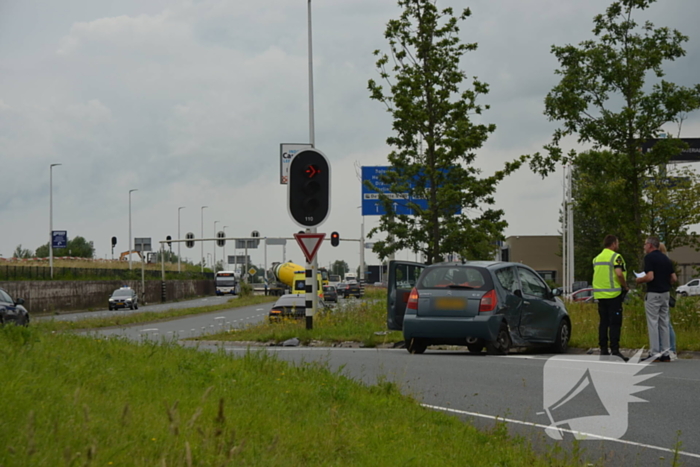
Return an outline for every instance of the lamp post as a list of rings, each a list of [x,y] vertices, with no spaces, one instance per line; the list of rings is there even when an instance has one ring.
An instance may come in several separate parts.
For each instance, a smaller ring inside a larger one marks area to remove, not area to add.
[[[225,244],[225,242],[223,248],[223,253],[224,269],[227,270],[228,270],[228,266],[227,268],[228,263],[228,259],[226,255]],[[224,235],[226,238],[226,228],[229,226],[223,226]]]
[[[53,278],[53,227],[52,216],[53,218],[52,197],[52,171],[53,167],[63,165],[59,163],[54,164],[50,164],[50,233],[49,231],[50,237],[49,243],[50,271],[50,277]]]
[[[365,224],[364,226],[365,217],[366,216],[362,215],[361,229],[360,236],[360,276],[359,278],[362,283],[365,279],[364,258],[364,251],[365,247],[364,232]],[[358,206],[359,210],[363,206]]]
[[[178,240],[181,240],[180,231],[180,210],[185,208],[184,206],[182,207],[178,207]],[[180,249],[180,242],[178,242],[178,271],[180,274],[181,270],[181,266]]]
[[[216,273],[216,250],[217,244],[215,240],[213,250],[213,260],[214,264],[213,265],[214,273]],[[214,221],[214,237],[217,237],[216,225],[221,221],[216,220],[218,221]]]
[[[201,272],[203,273],[205,259],[203,249],[203,240],[200,240],[201,246]],[[205,238],[204,237],[203,232],[203,212],[205,208],[208,208],[208,206],[201,206],[201,239]]]
[[[131,271],[132,267],[132,233],[131,210],[131,193],[139,190],[137,189],[133,189],[129,190],[129,253],[128,251],[129,257],[129,268]]]

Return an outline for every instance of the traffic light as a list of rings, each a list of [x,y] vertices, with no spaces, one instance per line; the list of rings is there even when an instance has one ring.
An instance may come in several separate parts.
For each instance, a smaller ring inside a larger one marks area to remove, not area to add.
[[[195,237],[193,233],[190,232],[186,234],[186,238],[188,241],[185,242],[187,248],[193,248],[195,243],[194,241],[189,241],[189,240],[193,240]]]
[[[115,236],[114,235],[111,239],[111,241],[112,247],[116,246],[117,242],[117,237]]]
[[[289,171],[288,194],[288,210],[293,220],[302,227],[315,227],[323,223],[328,216],[330,209],[330,165],[325,155],[316,149],[306,149],[296,154],[291,161]]]
[[[172,238],[169,234],[167,237],[166,235],[166,240],[169,247],[172,253],[172,241],[171,243]]]
[[[217,233],[217,238],[216,243],[218,247],[224,247],[225,245],[226,240],[225,239],[225,232],[221,231],[220,231],[218,232]]]
[[[339,234],[338,232],[332,232],[331,235],[331,244],[333,247],[337,247],[339,244],[340,239]]]

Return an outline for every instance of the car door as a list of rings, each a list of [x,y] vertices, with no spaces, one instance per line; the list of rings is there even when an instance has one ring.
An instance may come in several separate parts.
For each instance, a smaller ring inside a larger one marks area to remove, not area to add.
[[[700,280],[696,279],[688,283],[688,295],[700,295]]]
[[[525,300],[522,297],[519,291],[520,286],[517,269],[513,266],[508,266],[493,271],[496,279],[505,292],[505,305],[503,308],[503,313],[511,331],[519,336],[521,335],[520,330],[521,315]]]
[[[389,276],[387,287],[387,327],[391,330],[402,330],[404,317],[407,303],[410,292],[417,282],[420,275],[426,266],[421,263],[402,261],[390,261],[388,266]]]
[[[13,315],[16,311],[16,306],[13,299],[3,290],[0,290],[0,323],[4,319],[5,315]]]
[[[518,276],[523,302],[521,310],[520,329],[521,336],[527,340],[535,342],[540,341],[552,341],[558,324],[559,309],[556,305],[550,289],[536,272],[524,266],[517,266]]]

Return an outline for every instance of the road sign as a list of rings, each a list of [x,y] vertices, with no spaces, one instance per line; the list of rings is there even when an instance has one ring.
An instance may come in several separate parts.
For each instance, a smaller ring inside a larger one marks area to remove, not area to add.
[[[386,211],[383,204],[379,199],[379,193],[366,186],[364,182],[369,181],[377,187],[381,193],[386,194],[395,201],[392,204],[395,214],[406,215],[414,215],[413,210],[407,206],[408,202],[414,203],[423,209],[427,209],[427,199],[412,198],[408,193],[391,193],[388,185],[380,180],[380,176],[391,168],[387,166],[362,166],[362,216],[377,215],[385,215]]]
[[[312,148],[312,144],[296,144],[284,143],[280,145],[280,183],[284,185],[288,183],[289,177],[289,169],[291,160],[298,152],[308,148]]]
[[[267,245],[286,245],[287,240],[283,238],[266,238],[265,241]]]
[[[256,274],[257,272],[257,270],[256,269],[251,267],[248,271],[248,273],[252,276]]]
[[[700,138],[678,138],[684,143],[688,144],[688,148],[683,150],[677,155],[670,159],[671,162],[677,161],[680,162],[696,162],[700,161]],[[642,146],[642,152],[645,153],[651,149],[660,139],[648,139]]]
[[[258,246],[259,240],[257,239],[246,239],[248,240],[237,239],[235,248],[238,249],[256,249]]]
[[[67,248],[67,231],[63,230],[59,231],[55,229],[52,233],[52,248]]]
[[[134,250],[141,252],[143,252],[152,251],[151,244],[151,238],[135,238],[134,241]]]
[[[250,256],[240,255],[228,255],[227,259],[227,263],[230,264],[241,264],[245,265],[250,264]]]
[[[294,236],[302,250],[309,264],[312,263],[315,256],[325,237],[325,233],[295,233]]]

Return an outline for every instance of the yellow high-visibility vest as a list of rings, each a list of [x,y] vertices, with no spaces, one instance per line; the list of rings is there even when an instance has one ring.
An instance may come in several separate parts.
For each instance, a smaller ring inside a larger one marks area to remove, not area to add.
[[[607,299],[614,298],[620,295],[622,291],[621,283],[614,270],[616,266],[621,266],[625,272],[625,262],[621,255],[612,250],[605,248],[593,261],[594,272],[592,284],[594,299]]]

